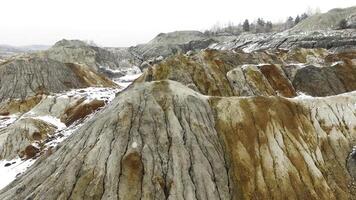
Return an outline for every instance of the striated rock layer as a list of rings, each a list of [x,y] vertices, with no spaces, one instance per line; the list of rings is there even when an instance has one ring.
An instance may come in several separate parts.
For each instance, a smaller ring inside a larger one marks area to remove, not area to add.
[[[112,104],[84,125],[58,148],[52,155],[37,162],[24,174],[0,192],[0,199],[163,199],[341,199],[356,198],[350,171],[354,170],[356,165],[348,156],[356,142],[356,94],[352,93],[324,98],[290,99],[279,97],[215,97],[205,96],[175,81],[162,80],[149,82],[137,83],[118,95]]]

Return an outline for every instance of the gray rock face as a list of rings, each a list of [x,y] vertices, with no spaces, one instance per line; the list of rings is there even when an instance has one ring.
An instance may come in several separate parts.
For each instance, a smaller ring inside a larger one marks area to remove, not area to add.
[[[33,56],[25,56],[9,60],[1,64],[0,69],[1,78],[0,81],[0,102],[10,98],[19,98],[23,99],[27,97],[50,92],[59,92],[75,88],[79,88],[93,86],[111,86],[116,85],[108,79],[99,75],[88,67],[72,64],[65,64],[48,58]]]
[[[173,90],[180,91],[178,96],[171,94],[170,83],[156,83],[152,82],[131,89],[119,95],[111,106],[85,125],[58,150],[50,157],[37,164],[23,176],[21,183],[13,184],[15,193],[2,191],[0,198],[5,200],[10,198],[19,199],[25,198],[64,199],[70,198],[77,199],[138,199],[142,198],[151,199],[230,199],[228,172],[226,166],[226,162],[218,135],[214,129],[213,116],[207,100],[177,84],[173,84]],[[32,185],[33,177],[42,183],[40,185]],[[193,111],[190,105],[194,105]]]
[[[347,92],[347,86],[354,83],[348,83],[345,76],[340,78],[341,72],[338,73],[338,68],[342,68],[342,66],[334,67],[320,68],[312,66],[306,66],[298,71],[294,77],[293,84],[298,91],[302,91],[308,94],[313,94],[316,96],[327,96],[339,94]],[[356,80],[356,67],[354,66],[350,69],[354,69],[353,70],[350,75]],[[344,84],[346,83],[346,87]]]

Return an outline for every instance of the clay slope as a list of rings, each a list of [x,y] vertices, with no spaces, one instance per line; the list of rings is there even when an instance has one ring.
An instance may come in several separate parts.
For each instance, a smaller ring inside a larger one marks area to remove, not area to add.
[[[296,49],[291,51],[279,50],[261,51],[249,53],[228,51],[208,50],[201,51],[195,54],[185,55],[181,54],[171,57],[148,69],[144,74],[137,82],[157,80],[172,80],[177,81],[196,91],[206,95],[217,96],[272,96],[295,97],[298,91],[313,96],[326,96],[339,94],[356,90],[356,53],[342,53],[334,54],[330,53],[324,49]]]
[[[36,56],[23,56],[8,60],[0,65],[0,72],[1,76],[0,83],[0,102],[7,99],[16,98],[27,99],[25,98],[39,94],[54,92],[59,92],[75,88],[80,88],[92,86],[106,86],[108,87],[116,85],[112,81],[98,74],[87,66],[76,64],[65,64],[48,58]]]
[[[347,170],[354,170],[355,162],[349,162],[346,169],[346,161],[356,140],[356,97],[354,93],[324,98],[313,98],[302,100],[277,97],[212,97],[204,96],[176,82],[163,80],[136,84],[118,95],[112,104],[84,125],[50,156],[37,162],[24,174],[0,192],[0,199],[168,199],[341,199],[354,198],[354,191],[351,177]]]

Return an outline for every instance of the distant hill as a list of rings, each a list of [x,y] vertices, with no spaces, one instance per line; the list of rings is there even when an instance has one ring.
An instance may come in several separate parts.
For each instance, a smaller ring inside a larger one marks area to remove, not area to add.
[[[356,6],[351,7],[342,9],[338,8],[333,9],[325,13],[317,14],[310,17],[304,20],[291,29],[291,31],[306,31],[323,30],[327,30],[336,29],[340,28],[338,26],[341,20],[345,19],[349,19],[352,16],[356,14]]]
[[[22,53],[34,52],[39,51],[46,50],[50,48],[50,46],[46,45],[36,45],[18,46],[14,46],[3,44],[1,45],[0,43],[0,57],[5,57],[14,55]]]

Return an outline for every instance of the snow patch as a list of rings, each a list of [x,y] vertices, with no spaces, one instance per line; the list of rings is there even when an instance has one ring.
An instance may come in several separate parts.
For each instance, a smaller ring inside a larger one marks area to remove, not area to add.
[[[10,115],[8,116],[0,116],[0,129],[6,127],[11,124],[15,122],[17,120],[18,116],[16,115]]]
[[[133,142],[131,146],[133,147],[131,148],[137,148],[138,144],[135,142]]]
[[[302,68],[306,67],[305,63],[288,63],[288,66],[296,66],[300,68]]]
[[[46,115],[48,116],[40,116],[32,117],[30,118],[37,119],[38,119],[53,125],[57,127],[58,130],[61,130],[67,127],[65,124],[60,121],[60,119],[50,116]]]
[[[61,95],[69,97],[69,96],[74,97],[84,97],[86,98],[86,102],[89,102],[96,99],[97,100],[111,101],[115,98],[115,94],[123,89],[121,88],[114,88],[94,87],[87,87],[89,88],[75,89],[71,90],[68,92],[61,94]]]
[[[342,61],[338,61],[331,64],[332,68],[333,67],[340,64],[341,65],[345,63]]]
[[[301,100],[306,99],[312,99],[315,97],[306,94],[302,92],[298,92],[298,96],[297,96],[292,99],[297,99]]]
[[[255,50],[257,49],[255,48],[259,45],[257,43],[253,43],[255,44],[249,45],[249,46],[242,49],[245,53],[250,53]]]
[[[267,63],[261,63],[255,66],[260,67],[271,65]]]
[[[19,158],[15,158],[17,159],[9,160],[10,161],[4,160],[0,160],[0,172],[1,176],[0,183],[0,189],[4,188],[6,186],[11,182],[16,179],[16,177],[26,171],[28,167],[29,167],[36,161],[32,159],[26,160],[22,160]]]
[[[129,86],[132,82],[142,75],[141,71],[140,73],[132,74],[128,74],[124,76],[114,80],[114,82],[120,86],[125,88]]]

